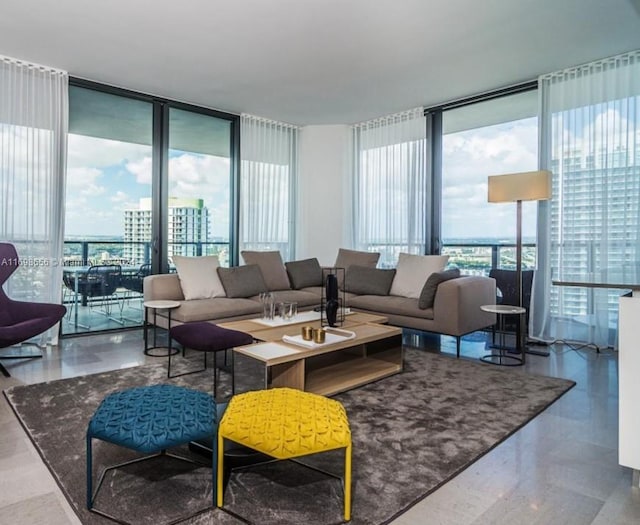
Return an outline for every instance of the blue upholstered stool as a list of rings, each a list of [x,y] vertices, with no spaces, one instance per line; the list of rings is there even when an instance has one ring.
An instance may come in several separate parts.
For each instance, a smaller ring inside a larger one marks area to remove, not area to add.
[[[87,454],[87,509],[117,521],[121,521],[108,514],[92,507],[107,472],[129,464],[150,459],[159,455],[165,455],[193,463],[198,463],[185,457],[168,454],[165,450],[197,440],[209,442],[214,450],[212,476],[215,476],[217,417],[217,409],[213,397],[206,393],[171,385],[154,385],[115,392],[105,397],[89,422],[86,438]],[[100,477],[94,494],[93,488],[92,445],[92,438],[98,439],[142,453],[154,454],[106,468]],[[215,482],[213,482],[213,502],[216,497]]]
[[[208,322],[193,322],[171,327],[169,336],[182,345],[184,349],[193,349],[204,353],[204,368],[198,370],[171,375],[171,355],[168,355],[168,364],[167,375],[171,378],[207,370],[207,352],[214,352],[214,376],[213,380],[214,396],[217,400],[217,381],[216,377],[217,371],[217,352],[224,351],[240,346],[251,344],[253,340],[252,336],[240,331],[223,328]],[[235,394],[235,383],[233,353],[231,351],[231,366],[232,394]]]

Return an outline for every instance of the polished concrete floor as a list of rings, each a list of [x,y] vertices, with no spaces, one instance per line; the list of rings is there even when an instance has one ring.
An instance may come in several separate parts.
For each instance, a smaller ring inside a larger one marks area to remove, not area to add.
[[[640,489],[631,487],[631,471],[617,464],[618,374],[617,354],[609,351],[598,354],[590,348],[575,350],[565,346],[552,347],[551,357],[528,356],[526,367],[510,369],[511,373],[532,373],[571,378],[578,385],[532,421],[460,474],[394,521],[394,525],[437,524],[447,525],[482,524],[640,524]],[[3,397],[0,401],[0,525],[65,525],[79,522]],[[58,348],[48,350],[45,359],[19,362],[6,362],[13,378],[0,378],[0,388],[128,367],[159,360],[143,356],[141,330],[64,339]],[[405,343],[455,357],[455,343],[453,338],[407,334]],[[464,359],[476,359],[486,352],[484,334],[476,333],[463,340],[462,353]]]

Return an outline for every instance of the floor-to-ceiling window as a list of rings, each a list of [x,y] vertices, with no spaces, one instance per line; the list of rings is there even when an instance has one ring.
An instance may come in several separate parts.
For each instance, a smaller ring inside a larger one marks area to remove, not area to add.
[[[442,112],[442,173],[441,226],[442,254],[450,254],[450,263],[459,267],[466,273],[487,274],[492,267],[515,269],[516,211],[515,204],[496,204],[487,202],[487,176],[534,170],[538,169],[538,139],[537,90],[528,90],[466,105]],[[537,202],[524,202],[523,207],[523,268],[535,267],[536,220]]]
[[[70,311],[63,324],[63,334],[136,326],[142,323],[142,280],[153,271],[169,271],[173,254],[196,255],[217,254],[223,266],[235,261],[234,234],[236,221],[233,194],[237,153],[238,117],[218,112],[81,81],[72,81],[69,98],[69,156],[67,173],[63,297]],[[108,286],[96,287],[86,280],[105,269],[118,274]]]
[[[144,168],[151,165],[152,153],[153,107],[150,102],[71,85],[69,92],[69,122],[63,285],[63,299],[68,308],[68,315],[63,325],[63,334],[140,324],[142,318],[140,301],[133,298],[134,293],[121,285],[108,296],[105,290],[90,290],[85,279],[89,267],[112,266],[127,274],[136,273],[142,265],[150,262],[150,243],[148,238],[132,228],[130,213],[151,198],[152,191],[150,171]]]
[[[168,163],[167,248],[169,259],[173,255],[217,255],[222,266],[229,266],[231,163],[230,121],[199,113],[175,108],[169,108],[169,159]]]

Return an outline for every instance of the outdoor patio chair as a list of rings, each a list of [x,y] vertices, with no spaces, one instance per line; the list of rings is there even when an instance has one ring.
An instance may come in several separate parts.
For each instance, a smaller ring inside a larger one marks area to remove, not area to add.
[[[496,304],[515,306],[519,306],[519,300],[517,280],[517,273],[515,270],[493,269],[489,271],[489,277],[496,279],[496,292],[497,290]],[[525,335],[528,325],[532,286],[534,270],[522,270],[522,307],[526,309],[525,320]],[[507,316],[505,320],[505,327],[507,331],[517,332],[517,324],[518,316]],[[495,343],[495,328],[492,335]]]
[[[85,275],[77,277],[78,281],[77,286],[80,295],[87,300],[87,303],[92,311],[95,307],[97,312],[105,316],[116,323],[124,324],[122,317],[118,318],[113,316],[113,308],[115,304],[122,314],[123,303],[122,299],[116,294],[117,290],[121,285],[121,279],[122,271],[120,265],[112,264],[105,264],[103,265],[93,265],[89,267]]]

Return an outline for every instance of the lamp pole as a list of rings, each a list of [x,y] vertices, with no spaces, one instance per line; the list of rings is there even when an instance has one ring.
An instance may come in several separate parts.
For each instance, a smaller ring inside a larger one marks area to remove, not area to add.
[[[522,308],[523,306],[522,279],[522,200],[517,200],[517,220],[516,251],[516,278],[518,297],[518,306]],[[525,357],[525,349],[523,345],[523,315],[518,314],[518,320],[516,333],[517,341],[517,348],[522,358],[524,365]]]

